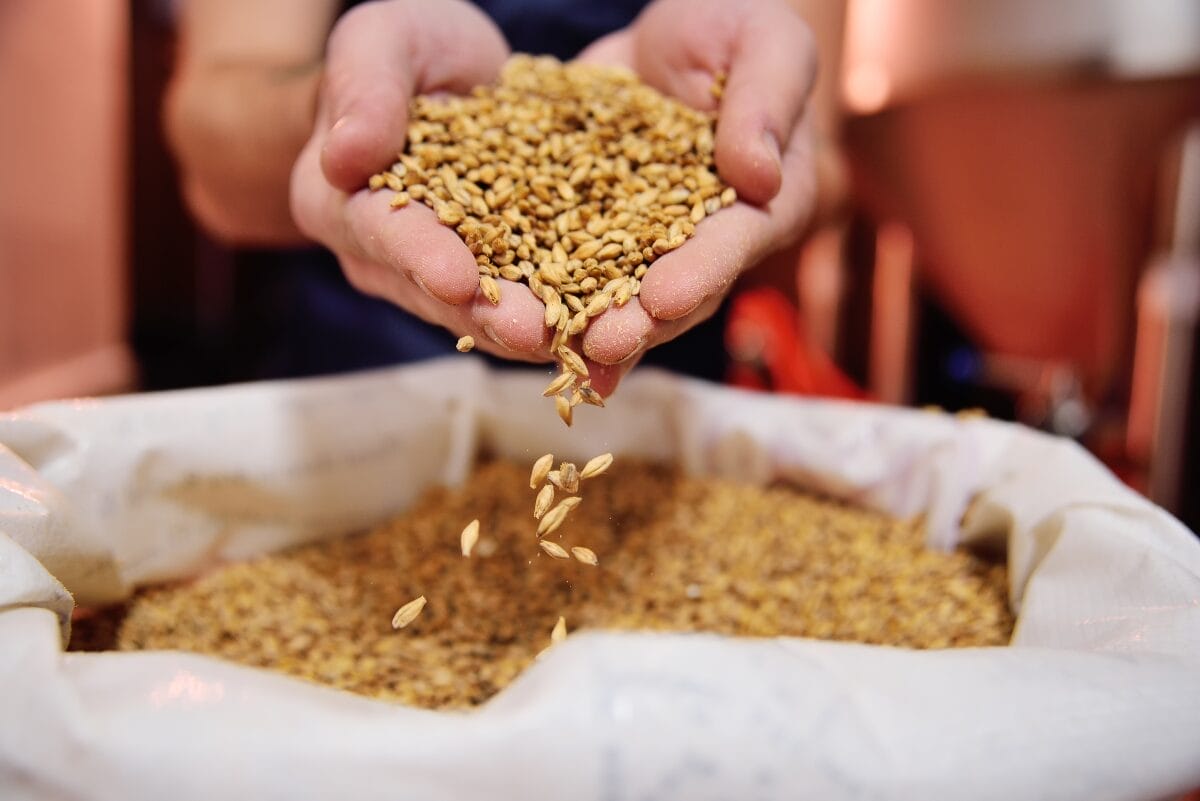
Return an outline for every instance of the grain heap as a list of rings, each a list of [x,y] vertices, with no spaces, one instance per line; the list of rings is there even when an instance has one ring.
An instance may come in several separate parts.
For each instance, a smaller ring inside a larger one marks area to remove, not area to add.
[[[369,188],[394,191],[392,206],[399,208],[416,199],[433,209],[442,223],[455,229],[477,260],[481,293],[495,304],[519,282],[545,304],[544,324],[553,331],[551,351],[563,370],[544,394],[554,397],[559,416],[570,426],[570,410],[581,403],[603,405],[600,395],[590,388],[587,366],[569,343],[585,331],[589,321],[613,305],[622,306],[640,293],[641,280],[655,259],[685,243],[701,220],[736,201],[736,191],[722,183],[714,169],[714,117],[666,97],[638,80],[632,72],[612,67],[514,55],[494,86],[480,87],[467,96],[443,98],[416,97],[412,105],[406,150],[387,172],[370,177]]]
[[[362,694],[433,708],[464,708],[481,703],[513,680],[541,651],[572,628],[711,632],[752,637],[787,635],[930,648],[1005,644],[1014,625],[1006,603],[1006,570],[965,552],[946,554],[926,550],[918,522],[902,522],[783,488],[762,489],[719,480],[687,478],[668,468],[627,462],[621,471],[590,478],[588,502],[573,513],[572,539],[605,554],[599,569],[571,560],[531,557],[526,468],[506,461],[483,464],[459,489],[434,488],[406,514],[370,533],[308,546],[219,569],[188,584],[144,591],[135,599],[118,633],[120,649],[181,649],[213,654],[246,664],[267,667]],[[424,610],[398,636],[389,624],[396,598],[418,598],[435,587]],[[477,513],[482,526],[470,560],[461,555],[461,509]]]

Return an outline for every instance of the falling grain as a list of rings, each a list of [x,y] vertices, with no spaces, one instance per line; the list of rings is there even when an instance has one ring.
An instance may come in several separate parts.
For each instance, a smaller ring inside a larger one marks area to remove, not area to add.
[[[554,461],[554,455],[551,453],[547,453],[536,460],[533,466],[530,477],[530,489],[537,489],[542,482],[545,481]]]
[[[589,479],[601,475],[613,464],[614,458],[611,453],[604,453],[593,458],[587,462],[579,474],[581,479]]]
[[[580,546],[575,546],[570,549],[571,554],[579,561],[590,566],[598,566],[598,557],[591,549]]]
[[[416,619],[426,605],[426,597],[422,595],[400,607],[393,617],[391,622],[394,629],[400,629],[406,627]]]
[[[567,426],[572,426],[572,407],[568,399],[559,394],[555,396],[556,411],[558,415]]]
[[[571,508],[560,503],[544,515],[540,521],[536,533],[538,537],[544,537],[554,532],[561,526]]]
[[[564,366],[577,375],[584,378],[589,376],[588,369],[582,358],[574,351],[568,347],[562,346],[557,350],[557,354]]]
[[[546,512],[550,509],[554,499],[554,487],[547,483],[539,492],[535,500],[534,509],[534,515],[535,519],[541,519]]]
[[[565,390],[571,388],[576,380],[576,374],[570,371],[564,371],[553,379],[543,392],[544,397],[556,395]]]
[[[463,530],[460,536],[461,553],[465,557],[469,557],[479,538],[480,528],[480,523],[478,519],[474,519]]]
[[[551,540],[539,539],[539,545],[545,553],[557,559],[569,559],[570,557],[567,551],[561,546]]]

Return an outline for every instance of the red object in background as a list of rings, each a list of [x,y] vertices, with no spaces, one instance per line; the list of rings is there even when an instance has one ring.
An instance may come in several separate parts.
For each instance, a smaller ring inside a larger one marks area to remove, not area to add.
[[[733,362],[727,381],[734,386],[783,393],[857,400],[867,399],[867,393],[840,371],[826,353],[807,342],[796,309],[780,291],[767,287],[746,290],[734,296],[725,335],[726,346]]]

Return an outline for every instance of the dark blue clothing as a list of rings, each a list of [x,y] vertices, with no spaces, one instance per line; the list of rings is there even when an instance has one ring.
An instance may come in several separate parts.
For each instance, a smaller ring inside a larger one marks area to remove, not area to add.
[[[454,352],[455,337],[442,328],[430,325],[389,303],[360,294],[349,285],[332,255],[322,250],[256,254],[253,269],[261,317],[253,321],[252,339],[262,348],[253,370],[257,377],[268,378],[319,375],[414,361]],[[583,0],[477,0],[477,4],[499,24],[514,52],[549,54],[565,60],[602,35],[627,26],[646,3],[641,0],[609,0],[600,3]],[[724,375],[723,314],[672,343],[651,350],[644,362],[719,381]]]
[[[597,38],[628,25],[647,3],[643,0],[518,0],[474,0],[502,29],[513,51],[540,54],[549,54],[565,60],[572,57]]]

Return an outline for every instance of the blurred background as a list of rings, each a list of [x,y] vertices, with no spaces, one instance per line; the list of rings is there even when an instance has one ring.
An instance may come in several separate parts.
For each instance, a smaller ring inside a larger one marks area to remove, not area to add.
[[[1200,87],[1200,1],[1177,0],[848,0],[844,3],[796,0],[823,48],[817,102],[822,140],[820,170],[831,197],[798,250],[777,257],[745,280],[733,298],[725,338],[729,382],[771,391],[983,412],[1078,439],[1129,483],[1198,528],[1200,524]],[[196,229],[182,202],[159,119],[175,48],[173,3],[168,0],[3,0],[0,11],[0,410],[48,398],[225,383],[253,378],[264,275],[277,268],[267,254],[222,247]]]

